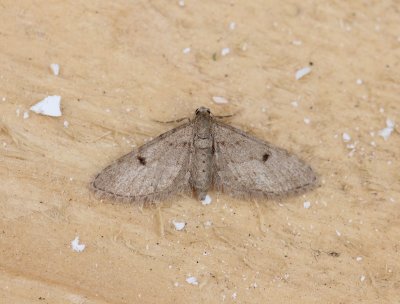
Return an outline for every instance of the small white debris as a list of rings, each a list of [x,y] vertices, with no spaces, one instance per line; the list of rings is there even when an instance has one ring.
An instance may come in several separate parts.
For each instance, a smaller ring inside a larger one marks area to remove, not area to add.
[[[384,108],[381,107],[379,110],[380,113],[384,113]]]
[[[298,106],[298,101],[294,100],[296,101],[292,101],[291,104],[293,107],[297,108]]]
[[[394,129],[395,124],[394,123],[392,120],[388,119],[386,121],[386,125],[387,127],[383,129],[378,132],[379,136],[383,137],[385,141],[386,140],[390,137],[390,136]]]
[[[54,63],[52,63],[51,65],[50,63],[50,68],[52,71],[54,75],[58,76],[59,74],[59,72],[60,68],[58,64]]]
[[[298,46],[302,45],[302,41],[300,40],[294,40],[293,39],[292,44]]]
[[[296,80],[298,80],[302,78],[311,72],[311,67],[305,67],[301,69],[296,72],[295,76]]]
[[[230,22],[229,27],[230,30],[234,30],[236,27],[236,23],[234,22]]]
[[[236,300],[237,296],[237,294],[235,291],[232,295],[232,299],[235,300]]]
[[[58,117],[62,115],[61,113],[60,106],[61,97],[56,95],[52,96],[49,96],[44,99],[33,106],[29,109],[32,111],[39,114],[55,117]]]
[[[361,275],[360,277],[360,281],[363,282],[365,279],[366,278],[365,275]]]
[[[188,48],[184,48],[182,52],[185,54],[186,54],[190,53],[191,49],[190,47],[186,47]]]
[[[371,146],[376,147],[376,145],[375,141],[371,141],[370,144]]]
[[[204,227],[209,228],[207,227],[211,227],[213,223],[211,223],[213,222],[209,220],[207,221],[206,221],[203,223]]]
[[[194,285],[198,285],[198,282],[196,277],[191,276],[191,277],[186,278],[186,282],[189,284]]]
[[[69,122],[65,120],[63,123],[64,127],[67,128],[68,128],[69,124]]]
[[[336,230],[337,237],[338,235],[340,238],[341,234],[340,231]]]
[[[110,113],[112,111],[108,108],[107,108],[104,110],[108,113]]]
[[[363,258],[361,256],[357,256],[359,257],[356,257],[356,261],[358,262],[362,261]]]
[[[180,286],[179,285],[179,282],[175,282],[174,285],[176,287]]]
[[[311,206],[311,202],[310,201],[306,201],[303,203],[303,207],[306,209],[309,209]]]
[[[342,136],[343,141],[345,142],[349,142],[351,140],[351,136],[347,133],[343,133]]]
[[[85,248],[85,244],[79,244],[79,236],[75,236],[77,237],[72,241],[71,242],[71,246],[73,251],[78,252],[82,252]]]
[[[230,48],[226,47],[227,48],[223,48],[221,51],[221,55],[224,56],[228,55],[230,52]]]
[[[229,101],[225,98],[220,96],[213,96],[212,98],[215,103],[218,104],[227,104],[228,102]]]
[[[363,80],[361,79],[357,79],[356,82],[357,85],[362,85],[363,84]]]
[[[25,119],[29,118],[29,112],[27,111],[25,111],[23,115],[23,119]]]
[[[181,0],[178,2],[179,6],[184,7],[185,5],[185,4],[184,0]]]
[[[186,223],[182,221],[177,221],[173,220],[172,222],[175,227],[175,230],[180,231],[184,229],[186,225]]]
[[[306,124],[310,124],[311,120],[310,119],[306,117],[305,119],[304,117],[304,123]]]
[[[202,200],[201,199],[202,205],[207,205],[211,204],[212,200],[212,198],[207,194],[205,198]]]

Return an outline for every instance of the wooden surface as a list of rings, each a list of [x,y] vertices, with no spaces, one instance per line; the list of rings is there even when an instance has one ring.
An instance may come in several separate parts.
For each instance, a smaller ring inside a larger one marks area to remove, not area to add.
[[[14,1],[0,0],[0,303],[362,303],[395,303],[400,301],[400,173],[399,156],[400,142],[397,128],[386,142],[377,132],[385,127],[387,117],[398,123],[400,116],[400,13],[397,1],[186,1],[183,7],[176,1],[59,1]],[[155,208],[141,209],[130,205],[112,204],[96,200],[87,188],[91,178],[108,163],[175,125],[155,123],[189,116],[201,105],[211,108],[216,115],[236,113],[229,123],[293,152],[310,162],[321,177],[322,187],[303,196],[277,201],[246,202],[213,193],[211,206],[203,206],[193,198],[178,197]],[[32,113],[24,120],[24,112],[48,95],[61,95],[63,116],[58,119]],[[70,243],[77,235],[87,248],[81,253],[72,251]],[[295,71],[312,63],[312,72],[300,80],[295,80]],[[188,223],[184,231],[174,231],[172,220],[182,220]],[[48,67],[52,63],[61,64],[60,76],[53,75]],[[225,105],[217,105],[211,99],[221,95],[230,101]],[[191,276],[198,278],[199,286],[189,285],[185,279]],[[344,131],[353,138],[348,144],[341,139]],[[222,57],[221,49],[230,47],[230,53]],[[302,207],[305,201],[312,202],[309,210]],[[235,22],[237,28],[230,30],[230,22]],[[192,49],[187,55],[182,52],[187,47]],[[297,99],[298,107],[291,105]]]

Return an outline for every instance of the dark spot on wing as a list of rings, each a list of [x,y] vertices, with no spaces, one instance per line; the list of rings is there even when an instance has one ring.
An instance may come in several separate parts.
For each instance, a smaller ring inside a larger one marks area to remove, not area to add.
[[[267,153],[266,152],[263,156],[263,161],[266,162],[269,158],[270,155]]]
[[[139,155],[138,157],[137,155],[137,158],[142,165],[146,165],[146,158]]]

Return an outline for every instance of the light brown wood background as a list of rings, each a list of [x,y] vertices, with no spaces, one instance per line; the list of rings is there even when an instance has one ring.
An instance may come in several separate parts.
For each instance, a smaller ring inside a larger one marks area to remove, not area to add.
[[[94,1],[18,1],[0,0],[0,303],[371,303],[396,303],[400,301],[400,177],[398,128],[386,142],[376,133],[385,127],[387,118],[400,122],[400,10],[398,1],[209,1],[186,0],[182,8],[177,1]],[[154,122],[190,116],[201,104],[219,115],[238,113],[228,122],[264,139],[294,152],[311,163],[321,177],[322,187],[303,196],[277,201],[246,202],[211,193],[213,204],[204,207],[193,198],[178,197],[156,208],[146,209],[97,201],[87,188],[91,178],[109,162],[174,126]],[[61,95],[63,116],[58,119],[31,113],[26,120],[22,114],[47,95]],[[295,81],[295,71],[313,62],[312,72],[301,80]],[[81,253],[72,252],[70,244],[77,235],[87,248]],[[342,140],[342,132],[350,133],[355,149],[352,153]],[[171,220],[187,221],[186,230],[178,232],[172,228]],[[211,96],[223,96],[230,101],[225,105],[214,105]],[[51,63],[61,64],[60,76],[54,76],[48,68]],[[198,278],[199,286],[190,285],[184,280],[191,275]],[[226,57],[219,54],[224,46],[232,50]],[[305,200],[311,201],[311,209],[302,208]],[[231,21],[237,23],[234,30],[228,29]],[[290,104],[293,100],[299,100],[297,109]],[[181,52],[186,47],[192,48],[188,55]]]

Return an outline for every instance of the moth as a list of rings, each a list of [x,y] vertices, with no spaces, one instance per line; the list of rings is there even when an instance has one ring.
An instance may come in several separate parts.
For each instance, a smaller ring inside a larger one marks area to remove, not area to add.
[[[266,198],[277,198],[302,193],[313,188],[317,185],[317,176],[309,165],[296,156],[267,142],[256,138],[238,129],[219,121],[213,116],[208,108],[201,107],[196,110],[193,119],[161,135],[117,160],[99,173],[91,183],[92,189],[101,197],[106,197],[139,203],[160,201],[178,194],[195,194],[198,199],[202,200],[211,189],[236,197],[245,199]]]

